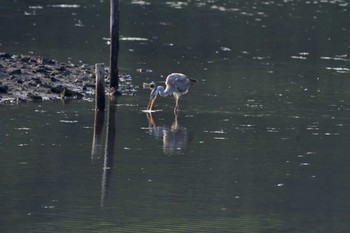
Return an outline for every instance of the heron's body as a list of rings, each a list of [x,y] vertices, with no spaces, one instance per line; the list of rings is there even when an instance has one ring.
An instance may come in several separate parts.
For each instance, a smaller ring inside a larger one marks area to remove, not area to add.
[[[192,79],[183,74],[179,73],[173,73],[169,75],[168,75],[165,82],[166,87],[165,90],[163,86],[159,86],[154,88],[151,93],[148,109],[151,110],[155,100],[158,94],[164,97],[173,94],[174,97],[176,102],[175,109],[175,111],[177,111],[179,107],[178,102],[181,95],[186,94],[189,90],[189,88],[194,84],[192,83],[198,82],[194,79]]]

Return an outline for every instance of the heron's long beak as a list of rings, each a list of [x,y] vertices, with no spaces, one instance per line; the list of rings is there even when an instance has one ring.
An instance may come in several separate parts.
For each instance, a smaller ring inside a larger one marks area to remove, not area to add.
[[[152,110],[152,108],[156,98],[155,98],[152,96],[151,95],[148,105],[147,110]]]

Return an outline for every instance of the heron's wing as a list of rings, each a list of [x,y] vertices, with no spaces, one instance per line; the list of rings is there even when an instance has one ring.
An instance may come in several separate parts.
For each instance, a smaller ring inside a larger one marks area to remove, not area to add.
[[[186,76],[182,74],[178,73],[174,73],[174,74],[169,75],[166,80],[166,84],[167,88],[171,88],[170,87],[175,91],[179,92],[183,94],[187,92],[190,86],[192,85],[190,79]]]

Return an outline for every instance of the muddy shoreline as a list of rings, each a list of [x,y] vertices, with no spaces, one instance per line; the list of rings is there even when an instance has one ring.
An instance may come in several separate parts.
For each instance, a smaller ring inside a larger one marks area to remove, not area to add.
[[[94,65],[86,65],[88,64],[79,65],[68,63],[68,64],[54,60],[40,57],[25,55],[14,55],[0,51],[0,104],[11,103],[23,103],[33,101],[40,101],[62,99],[83,99],[92,101],[95,90],[95,74]],[[119,74],[119,92],[123,95],[133,95],[139,87],[132,84],[131,76],[126,74]],[[105,69],[106,77],[105,81],[107,86],[109,84],[108,73],[108,69]]]

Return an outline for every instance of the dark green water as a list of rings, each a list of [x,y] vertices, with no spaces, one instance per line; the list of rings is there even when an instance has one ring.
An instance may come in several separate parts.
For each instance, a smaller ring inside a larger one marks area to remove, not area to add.
[[[132,75],[134,84],[141,86],[143,82],[160,81],[170,72],[183,72],[199,81],[180,101],[180,111],[176,125],[173,110],[174,100],[170,97],[157,99],[156,108],[163,111],[153,113],[154,127],[149,127],[147,115],[141,111],[146,107],[149,92],[141,89],[135,96],[122,96],[111,110],[100,117],[112,127],[94,130],[93,102],[48,102],[0,107],[0,232],[306,232],[348,232],[350,228],[349,142],[350,136],[350,53],[349,3],[345,1],[227,1],[191,1],[180,3],[157,1],[121,1],[121,35],[120,70]],[[108,37],[108,1],[75,1],[69,5],[57,5],[63,2],[37,0],[21,2],[11,1],[0,5],[0,50],[12,53],[31,53],[74,63],[108,62],[108,46],[103,38]],[[137,68],[152,69],[152,73],[136,73]]]

